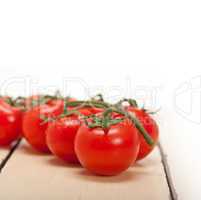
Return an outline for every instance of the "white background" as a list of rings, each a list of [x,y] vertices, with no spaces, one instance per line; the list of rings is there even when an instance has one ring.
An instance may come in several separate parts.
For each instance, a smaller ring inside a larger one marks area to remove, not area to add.
[[[55,1],[49,0],[21,1],[0,0],[0,92],[4,94],[21,95],[39,91],[52,91],[58,88],[67,94],[84,98],[97,92],[102,91],[108,99],[115,100],[123,96],[136,97],[149,106],[156,108],[163,107],[158,116],[160,122],[162,142],[165,148],[179,199],[201,199],[200,189],[201,165],[200,157],[201,149],[200,117],[201,107],[201,80],[199,76],[201,72],[201,1],[190,0],[148,1],[113,1],[109,0],[95,1]],[[67,85],[67,89],[62,86]]]

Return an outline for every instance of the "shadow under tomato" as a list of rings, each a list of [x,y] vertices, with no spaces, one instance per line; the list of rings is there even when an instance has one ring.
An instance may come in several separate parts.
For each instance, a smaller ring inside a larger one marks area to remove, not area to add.
[[[0,145],[0,149],[3,150],[9,150],[13,147],[10,145]]]
[[[38,151],[34,149],[34,148],[27,144],[23,142],[23,143],[20,147],[21,152],[27,154],[28,154],[32,156],[47,156],[51,155],[50,151],[49,153],[47,152],[48,153],[40,152]]]
[[[146,166],[152,167],[158,165],[159,161],[154,159],[142,159],[144,160],[140,160],[131,165],[131,167],[141,168],[148,167]]]
[[[8,151],[12,149],[16,144],[18,141],[19,140],[17,140],[13,141],[11,144],[1,145],[0,144],[0,149],[4,150],[8,150]]]
[[[78,163],[69,163],[63,160],[53,156],[52,158],[51,156],[51,158],[47,160],[47,163],[53,166],[60,167],[75,168],[81,168],[81,165]]]
[[[108,182],[112,183],[127,182],[135,180],[138,178],[138,174],[137,174],[133,171],[128,170],[120,174],[113,176],[102,176],[94,174],[84,169],[81,170],[76,172],[77,177],[86,181],[90,181],[104,183]]]

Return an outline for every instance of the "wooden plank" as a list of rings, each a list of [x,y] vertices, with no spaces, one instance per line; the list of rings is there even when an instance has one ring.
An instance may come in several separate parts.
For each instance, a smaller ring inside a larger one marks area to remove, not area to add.
[[[197,124],[187,120],[187,119],[183,118],[175,113],[174,109],[164,108],[160,113],[160,118],[162,122],[160,128],[162,134],[161,136],[161,140],[164,150],[167,155],[167,159],[176,191],[178,199],[186,200],[193,199],[198,200],[196,199],[201,199],[200,184],[201,186],[201,170],[200,172],[201,164],[200,159],[201,147],[200,143],[201,137],[200,130],[201,124]]]
[[[15,152],[6,165],[0,176],[0,189],[1,187],[0,199],[13,199],[18,200],[27,199],[31,200],[40,199],[46,199],[50,200],[57,199],[61,200],[65,199],[75,200],[80,199],[87,200],[102,199],[107,200],[120,199],[129,200],[133,199],[144,200],[150,199],[159,200],[168,200],[170,197],[169,189],[167,183],[160,155],[157,148],[147,159],[136,164],[135,167],[131,167],[125,172],[117,176],[109,177],[95,176],[84,169],[78,166],[69,165],[62,161],[50,155],[42,155],[32,150],[27,144],[23,143]]]
[[[166,177],[167,183],[169,188],[170,194],[170,199],[175,200],[179,199],[178,198],[177,192],[175,188],[175,185],[173,181],[172,175],[170,170],[170,166],[168,162],[167,155],[168,154],[165,154],[164,148],[162,146],[160,142],[159,141],[158,146],[160,153],[161,157],[161,161],[163,165],[164,170]]]

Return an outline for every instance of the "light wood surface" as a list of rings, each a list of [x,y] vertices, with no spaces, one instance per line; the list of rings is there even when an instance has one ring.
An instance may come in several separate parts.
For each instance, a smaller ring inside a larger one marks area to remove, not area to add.
[[[17,146],[18,140],[17,142],[13,142],[13,144],[9,146],[1,146],[0,149],[0,174],[1,172],[9,159],[14,151],[14,150]]]
[[[145,160],[136,164],[135,167],[131,167],[125,172],[117,176],[111,177],[95,176],[84,169],[78,166],[69,165],[62,161],[50,155],[42,155],[34,151],[23,141],[9,160],[0,175],[0,186],[1,190],[0,195],[0,199],[7,200],[28,200],[42,200],[46,199],[51,200],[55,199],[64,200],[62,199],[76,200],[80,199],[87,200],[95,200],[93,199],[102,200],[132,200],[148,200],[152,199],[157,200],[169,200],[169,190],[166,179],[159,152],[157,149]]]
[[[8,153],[10,149],[9,147],[1,147],[0,150],[0,162],[5,158]]]

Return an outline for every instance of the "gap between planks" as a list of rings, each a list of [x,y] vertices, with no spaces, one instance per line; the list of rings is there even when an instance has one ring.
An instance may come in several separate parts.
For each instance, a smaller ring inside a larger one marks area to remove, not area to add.
[[[8,162],[12,155],[19,145],[22,139],[21,139],[17,140],[17,141],[11,148],[8,153],[5,157],[1,162],[0,165],[0,173],[1,173],[3,169],[6,165],[7,161]]]
[[[166,155],[162,146],[160,142],[159,141],[158,146],[161,158],[161,160],[163,167],[166,178],[167,183],[170,193],[170,199],[173,200],[178,200],[178,196],[175,188],[174,185],[171,174],[167,158],[167,155]]]

